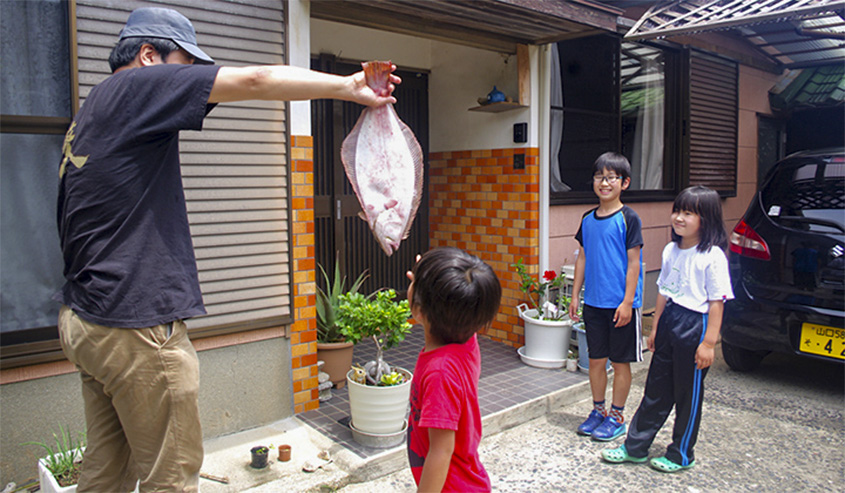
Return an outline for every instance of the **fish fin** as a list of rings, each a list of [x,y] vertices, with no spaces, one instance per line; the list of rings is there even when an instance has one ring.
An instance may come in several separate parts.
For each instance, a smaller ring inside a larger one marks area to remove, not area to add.
[[[357,176],[357,150],[358,140],[361,133],[362,122],[369,116],[369,108],[365,108],[360,115],[358,120],[353,128],[342,143],[340,155],[345,172],[355,195],[363,211],[366,206],[363,201],[359,188]],[[361,216],[365,219],[369,222],[368,218]]]
[[[424,166],[424,156],[420,145],[410,127],[400,119],[399,121],[402,134],[405,139],[414,164],[414,195],[411,203],[408,222],[402,236],[403,241],[408,237],[414,221],[423,196]]]
[[[364,108],[356,124],[347,136],[342,142],[340,156],[347,176],[351,184],[356,195],[359,193],[356,173],[357,155],[357,149],[358,141],[361,131],[362,123],[368,110]]]

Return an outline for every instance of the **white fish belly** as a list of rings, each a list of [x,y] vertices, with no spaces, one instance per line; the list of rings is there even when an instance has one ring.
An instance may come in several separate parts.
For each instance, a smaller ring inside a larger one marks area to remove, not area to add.
[[[415,193],[415,165],[411,152],[402,134],[399,121],[392,112],[371,112],[363,119],[356,148],[357,176],[360,198],[365,206],[365,213],[371,225],[377,220],[377,216],[391,205],[398,202],[397,206],[406,224],[410,213],[411,206]]]

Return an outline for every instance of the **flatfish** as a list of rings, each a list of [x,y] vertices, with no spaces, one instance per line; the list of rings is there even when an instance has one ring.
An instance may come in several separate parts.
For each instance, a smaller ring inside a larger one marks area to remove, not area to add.
[[[392,104],[379,107],[368,107],[364,109],[352,130],[342,143],[341,156],[345,171],[362,208],[362,214],[382,249],[389,256],[399,248],[401,241],[407,238],[421,201],[423,181],[423,156],[421,148],[411,129],[399,118]],[[371,61],[362,64],[368,86],[379,92],[388,87],[392,64],[388,61]]]

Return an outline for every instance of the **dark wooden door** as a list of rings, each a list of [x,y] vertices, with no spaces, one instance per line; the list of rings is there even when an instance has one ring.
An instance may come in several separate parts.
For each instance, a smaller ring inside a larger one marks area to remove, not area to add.
[[[314,139],[315,251],[317,262],[324,267],[331,278],[336,257],[342,273],[348,277],[347,286],[365,269],[370,275],[361,290],[366,294],[383,287],[391,287],[404,296],[408,283],[405,272],[411,268],[417,254],[428,250],[428,108],[427,73],[398,70],[397,74],[404,81],[393,91],[398,103],[394,106],[398,115],[414,132],[422,148],[425,163],[423,193],[423,198],[409,236],[392,256],[386,256],[374,237],[366,221],[358,216],[361,208],[346,176],[340,157],[341,143],[354,126],[364,107],[354,103],[332,100],[320,100],[312,102],[312,132]],[[361,70],[360,64],[339,62],[332,56],[324,55],[312,61],[312,67],[317,70],[344,75]],[[318,276],[317,283],[324,288],[322,276]]]

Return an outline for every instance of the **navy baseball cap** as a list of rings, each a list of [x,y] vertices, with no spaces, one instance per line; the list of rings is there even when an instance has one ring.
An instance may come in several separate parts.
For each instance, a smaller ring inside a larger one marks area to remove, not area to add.
[[[143,37],[162,38],[171,40],[194,57],[196,63],[214,64],[214,60],[197,46],[195,30],[189,19],[173,9],[151,7],[135,9],[130,15],[119,36],[119,40],[132,37]]]

